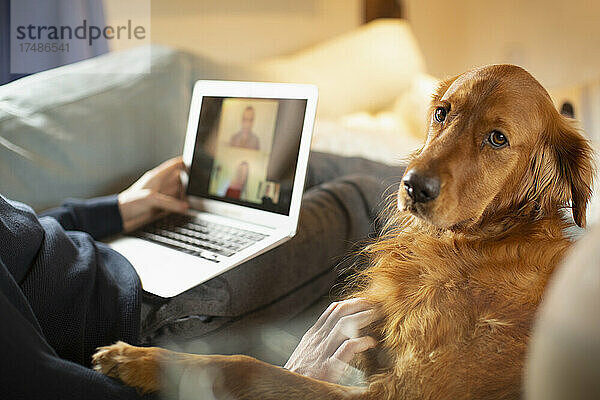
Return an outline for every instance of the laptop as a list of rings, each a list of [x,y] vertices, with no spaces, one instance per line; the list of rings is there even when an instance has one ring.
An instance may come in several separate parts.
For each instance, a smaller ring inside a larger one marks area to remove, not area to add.
[[[317,103],[317,89],[314,85],[220,81],[198,81],[194,86],[182,159],[190,171],[183,179],[190,207],[186,214],[170,214],[128,235],[122,235],[108,242],[109,246],[125,256],[135,268],[145,291],[164,298],[173,297],[253,258],[285,242],[296,234]]]

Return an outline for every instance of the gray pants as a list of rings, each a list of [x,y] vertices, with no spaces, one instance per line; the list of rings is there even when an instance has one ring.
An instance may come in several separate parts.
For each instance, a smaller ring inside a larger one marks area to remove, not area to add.
[[[374,221],[382,206],[385,191],[394,192],[403,172],[402,167],[392,167],[358,158],[347,158],[314,152],[311,156],[297,233],[294,238],[280,246],[244,264],[165,302],[145,296],[142,314],[142,343],[168,345],[196,342],[210,343],[209,349],[196,346],[196,351],[226,353],[253,353],[248,347],[257,333],[255,328],[290,319],[329,293],[339,274],[338,264],[356,248],[358,242],[363,241],[375,232]]]

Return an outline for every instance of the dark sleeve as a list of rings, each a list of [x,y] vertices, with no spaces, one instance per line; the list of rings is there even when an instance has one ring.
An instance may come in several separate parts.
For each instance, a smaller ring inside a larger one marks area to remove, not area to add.
[[[75,230],[89,233],[96,240],[104,238],[108,236],[122,232],[123,228],[121,215],[118,206],[117,195],[111,195],[87,200],[67,199],[60,207],[44,211],[40,216],[49,216],[55,218],[65,230]]]
[[[71,362],[59,358],[41,334],[34,315],[15,281],[11,277],[1,259],[0,262],[0,327],[0,347],[2,351],[2,359],[0,363],[1,388],[2,398],[11,399],[88,399],[92,400],[123,399],[140,399],[135,389],[128,387],[100,373]]]

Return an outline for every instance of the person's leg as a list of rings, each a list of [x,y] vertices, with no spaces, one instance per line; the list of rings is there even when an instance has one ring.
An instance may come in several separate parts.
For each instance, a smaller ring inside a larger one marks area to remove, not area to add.
[[[383,184],[394,184],[400,181],[404,171],[404,166],[391,166],[359,157],[346,157],[327,153],[317,152],[311,152],[308,167],[305,188],[310,188],[326,182],[329,182],[346,175],[366,175],[378,179]]]

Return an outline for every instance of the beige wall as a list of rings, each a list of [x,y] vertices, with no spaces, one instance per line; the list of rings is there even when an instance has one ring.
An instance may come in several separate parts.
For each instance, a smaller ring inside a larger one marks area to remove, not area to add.
[[[405,9],[425,58],[429,72],[438,77],[459,73],[473,66],[491,63],[506,62],[518,64],[528,68],[546,87],[555,88],[573,85],[600,77],[600,0],[505,0],[501,1],[481,0],[404,0]],[[221,61],[249,61],[292,52],[325,39],[353,29],[361,24],[363,0],[104,0],[108,23],[118,24],[119,20],[119,9],[129,3],[131,9],[141,9],[133,4],[151,4],[151,18],[142,13],[137,18],[151,20],[152,41],[204,54]],[[115,50],[133,44],[115,41]]]
[[[501,1],[479,0],[405,0],[406,12],[425,57],[429,72],[440,77],[459,73],[473,66],[491,63],[514,63],[526,67],[546,86],[552,88],[576,84],[600,77],[600,1],[592,0],[505,0]]]
[[[151,39],[153,43],[160,43],[204,54],[221,61],[240,61],[255,60],[274,55],[289,53],[352,29],[362,22],[362,0],[151,0]],[[146,2],[150,0],[104,0],[107,23],[116,25],[119,21],[119,9],[125,3]],[[114,50],[129,46],[129,43],[116,43]]]

